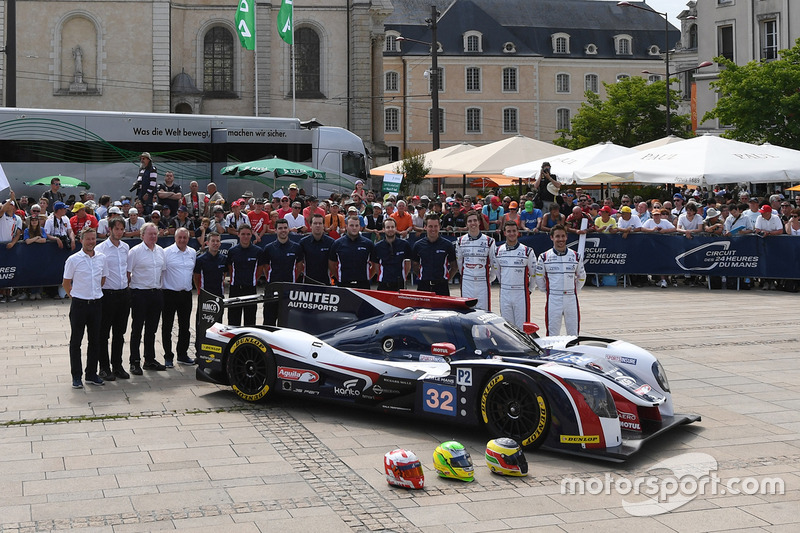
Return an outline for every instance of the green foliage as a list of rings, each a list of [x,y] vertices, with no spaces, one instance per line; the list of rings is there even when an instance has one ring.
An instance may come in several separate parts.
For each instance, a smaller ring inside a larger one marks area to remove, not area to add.
[[[404,175],[401,185],[401,192],[405,194],[415,194],[419,185],[422,184],[425,177],[431,170],[431,166],[427,164],[424,153],[416,150],[403,152],[403,160],[396,166],[396,172]]]
[[[718,81],[712,82],[711,87],[720,93],[716,107],[704,115],[702,120],[719,119],[720,123],[733,126],[722,136],[741,141],[758,144],[765,142],[800,150],[800,63],[800,38],[792,49],[780,51],[780,59],[772,61],[753,61],[740,66],[722,57],[713,59],[722,66]]]
[[[560,136],[554,143],[574,150],[602,142],[612,142],[618,145],[630,147],[664,137],[666,133],[666,115],[665,111],[666,89],[666,80],[648,84],[646,79],[639,77],[631,77],[612,84],[603,83],[608,96],[604,102],[595,92],[585,91],[586,102],[582,103],[579,111],[571,121],[571,131],[559,130]],[[674,135],[687,138],[692,136],[690,116],[675,113],[680,97],[680,91],[671,90],[671,128]]]
[[[657,199],[663,203],[664,201],[672,199],[673,194],[662,185],[625,184],[620,186],[615,201],[616,205],[619,205],[619,200],[622,196],[627,194],[630,198],[634,198],[636,195],[641,196],[646,201],[653,199]]]

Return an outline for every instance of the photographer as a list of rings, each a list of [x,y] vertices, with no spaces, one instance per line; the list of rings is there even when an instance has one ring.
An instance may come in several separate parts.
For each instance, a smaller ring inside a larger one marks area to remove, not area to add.
[[[152,162],[151,157],[149,152],[143,152],[140,156],[140,169],[136,181],[131,188],[130,192],[136,192],[136,196],[142,203],[144,210],[143,215],[149,215],[153,207],[153,201],[157,188],[157,171]]]
[[[555,200],[556,195],[558,195],[561,184],[556,180],[557,176],[551,173],[551,166],[548,162],[544,162],[538,177],[533,184],[533,188],[538,192],[534,202],[538,208],[549,211],[549,207]]]
[[[75,236],[70,224],[70,220],[66,216],[67,206],[62,202],[56,202],[53,207],[53,215],[46,220],[45,227],[45,232],[49,241],[56,241],[60,249],[66,248],[71,250],[75,250]]]

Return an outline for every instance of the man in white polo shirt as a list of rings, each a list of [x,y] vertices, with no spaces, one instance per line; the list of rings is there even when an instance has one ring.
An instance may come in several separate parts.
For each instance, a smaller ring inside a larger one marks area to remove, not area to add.
[[[175,242],[164,250],[166,267],[162,281],[164,303],[162,315],[162,344],[165,351],[165,365],[168,369],[174,366],[174,355],[172,351],[172,332],[176,313],[178,320],[178,340],[176,348],[178,362],[187,365],[194,365],[194,360],[189,358],[187,353],[190,343],[190,333],[189,329],[192,305],[192,279],[196,258],[196,251],[188,246],[190,236],[187,228],[182,227],[177,229],[174,236]]]
[[[101,342],[98,355],[99,376],[106,381],[113,381],[117,378],[129,379],[129,374],[123,369],[122,354],[130,311],[130,294],[127,275],[127,260],[130,246],[122,240],[125,229],[125,221],[121,216],[118,207],[111,207],[110,212],[111,219],[103,219],[100,223],[107,222],[108,238],[96,247],[96,251],[105,255],[108,272],[103,288],[101,331],[100,337],[105,342]],[[109,341],[111,345],[110,361],[108,345]]]
[[[142,242],[129,250],[127,268],[131,299],[132,319],[130,345],[130,374],[142,375],[142,369],[162,371],[167,367],[155,360],[155,336],[163,306],[162,279],[166,264],[164,251],[157,243],[158,231],[155,225],[150,222],[144,224],[141,230]],[[144,329],[144,365],[141,365],[140,348]]]
[[[97,375],[98,349],[102,312],[102,286],[108,273],[104,255],[95,251],[96,239],[96,229],[88,227],[81,231],[80,238],[82,249],[68,258],[65,264],[62,287],[71,298],[71,303],[69,315],[71,328],[69,351],[73,389],[82,389],[81,346],[85,330],[88,338],[87,359],[85,374],[86,381],[94,385],[104,385],[104,381]]]

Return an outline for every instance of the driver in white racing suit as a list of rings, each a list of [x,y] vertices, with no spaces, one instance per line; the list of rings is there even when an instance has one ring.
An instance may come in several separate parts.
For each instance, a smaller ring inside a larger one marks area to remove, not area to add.
[[[580,320],[578,293],[585,283],[586,275],[583,262],[576,251],[566,248],[567,234],[565,228],[559,224],[550,229],[550,236],[554,245],[552,249],[541,254],[537,261],[534,280],[537,288],[546,293],[545,317],[548,336],[560,334],[563,316],[566,327],[566,335],[577,336],[579,332]]]
[[[461,278],[461,296],[467,298],[477,298],[476,308],[491,311],[490,285],[495,278],[494,259],[496,248],[495,240],[491,237],[481,233],[480,228],[479,214],[475,211],[470,211],[466,216],[466,222],[468,233],[458,238],[456,242],[456,256]]]
[[[530,281],[533,276],[536,258],[534,250],[518,241],[519,229],[515,221],[511,220],[506,220],[503,227],[506,242],[498,247],[495,254],[495,265],[497,269],[497,278],[501,284],[500,295],[500,306],[501,316],[508,322],[522,329],[525,322],[530,320]]]

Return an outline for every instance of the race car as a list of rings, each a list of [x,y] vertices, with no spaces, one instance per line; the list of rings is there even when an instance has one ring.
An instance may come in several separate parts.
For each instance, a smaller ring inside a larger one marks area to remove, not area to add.
[[[663,367],[651,353],[625,341],[586,336],[538,337],[535,324],[526,324],[523,332],[491,312],[474,309],[475,300],[411,291],[390,292],[336,287],[280,283],[269,285],[265,305],[278,305],[278,326],[227,326],[221,322],[225,307],[252,304],[265,296],[250,296],[224,300],[206,293],[201,295],[198,331],[205,331],[199,344],[197,379],[230,387],[246,401],[259,401],[273,394],[299,395],[372,409],[485,428],[491,438],[510,437],[528,448],[542,448],[621,462],[640,449],[643,443],[672,428],[700,420],[699,414],[674,414],[669,384]]]

